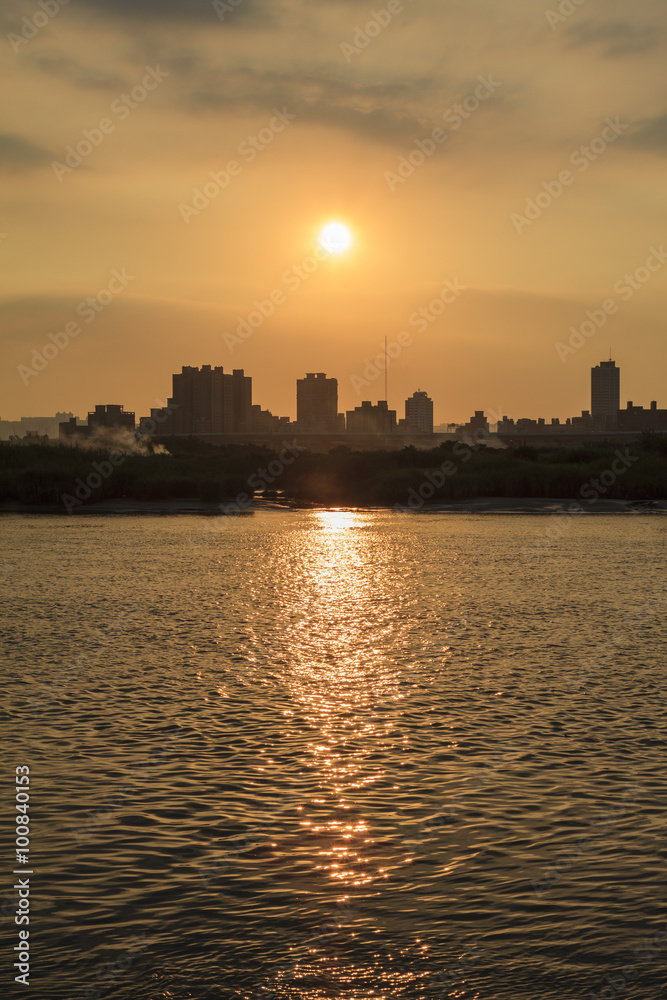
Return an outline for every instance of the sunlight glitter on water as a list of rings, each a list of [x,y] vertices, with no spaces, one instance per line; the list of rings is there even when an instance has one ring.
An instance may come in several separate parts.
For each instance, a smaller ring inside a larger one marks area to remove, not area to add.
[[[7,522],[6,551],[21,551],[21,607],[5,603],[7,746],[20,730],[34,759],[41,812],[34,834],[46,881],[40,916],[40,969],[65,1000],[99,989],[100,975],[144,933],[150,944],[115,981],[107,1000],[329,1000],[443,1000],[448,996],[500,1000],[574,1000],[596,993],[662,920],[665,710],[664,532],[656,520],[579,519],[546,560],[524,567],[520,551],[537,529],[531,517],[394,517],[390,512],[302,511],[235,519],[202,546],[191,544],[201,527],[197,518],[87,518],[85,523],[19,517]],[[642,968],[638,995],[659,996],[659,961]]]

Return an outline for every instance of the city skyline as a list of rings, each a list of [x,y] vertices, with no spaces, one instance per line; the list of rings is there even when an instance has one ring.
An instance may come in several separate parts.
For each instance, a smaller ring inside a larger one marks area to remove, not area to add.
[[[435,424],[433,418],[434,404],[427,392],[417,388],[403,403],[404,418],[385,400],[363,400],[351,410],[339,413],[338,380],[323,373],[309,373],[296,380],[296,418],[274,414],[253,399],[253,378],[242,369],[225,372],[223,366],[182,366],[181,372],[172,374],[172,395],[142,416],[143,411],[137,411],[136,428],[145,433],[162,435],[265,435],[295,430],[303,434],[334,435],[348,431],[365,434],[420,434],[444,433],[496,426],[498,433],[564,432],[603,433],[615,431],[667,430],[667,410],[660,409],[655,399],[647,406],[628,400],[624,407],[621,403],[621,371],[612,358],[600,362],[590,370],[590,391],[588,408],[566,418],[521,415],[517,417],[501,411],[477,409],[467,421],[453,421]],[[64,422],[45,417],[22,417],[20,422],[0,421],[0,437],[14,424],[11,434],[16,434],[18,426],[30,433],[45,433],[37,424],[58,424],[61,437],[74,437],[85,432],[85,422],[70,412],[58,415],[66,418]],[[94,411],[88,411],[88,428],[114,427],[135,428],[135,412],[121,404],[95,404]],[[111,414],[126,414],[122,419],[111,419]]]
[[[632,23],[618,0],[589,0],[558,16],[525,0],[494,6],[479,0],[452,7],[429,0],[400,4],[365,31],[369,11],[362,3],[330,2],[324,14],[287,0],[268,15],[255,0],[246,0],[220,17],[213,5],[143,4],[140,9],[83,0],[35,27],[32,6],[19,2],[1,14],[7,38],[4,73],[15,92],[0,145],[0,165],[13,185],[1,198],[0,245],[7,281],[1,302],[7,364],[0,376],[4,418],[89,406],[85,388],[94,380],[100,398],[120,399],[136,411],[159,395],[172,370],[198,360],[253,371],[259,397],[277,414],[293,403],[287,377],[294,355],[306,371],[337,371],[343,411],[384,392],[357,392],[354,385],[387,341],[400,351],[390,370],[390,398],[404,399],[428,372],[438,422],[466,419],[470,405],[563,417],[576,412],[585,393],[589,369],[610,343],[621,361],[636,351],[628,397],[659,398],[667,354],[663,316],[667,255],[655,206],[661,203],[666,141],[659,41],[667,27],[667,10],[655,0],[634,6]],[[334,220],[347,226],[352,237],[345,253],[319,254],[318,234]]]
[[[358,370],[346,379],[338,376],[340,407],[343,412],[354,408],[366,399],[383,397],[385,373],[383,365],[384,345],[380,345],[377,354],[365,358]],[[567,377],[560,387],[563,395],[548,409],[548,415],[564,420],[572,414],[563,399],[573,399],[574,410],[584,402],[590,408],[590,361],[595,363],[596,355],[589,353],[576,359],[580,366],[575,372],[573,365],[565,368],[564,373]],[[629,399],[660,398],[665,379],[648,360],[635,354],[625,390]],[[446,398],[449,387],[445,384],[441,393],[430,391],[434,401],[434,424],[463,423],[481,400],[474,398],[474,385],[463,395],[460,387],[449,395],[458,400],[456,413],[447,405]],[[420,373],[411,367],[409,376],[400,368],[401,358],[395,359],[388,353],[389,401],[399,397],[401,402],[415,391],[414,387],[420,383]],[[287,370],[285,381],[278,382],[274,379],[254,373],[253,378],[258,386],[263,385],[263,403],[273,412],[277,412],[270,400],[286,400],[286,410],[296,415],[297,405],[295,393],[285,387],[291,376]],[[511,397],[505,388],[489,389],[486,408],[496,412],[519,411],[521,407],[515,400],[525,395],[520,391]],[[77,386],[65,400],[56,394],[58,404],[53,411],[87,412],[89,393]],[[114,398],[127,397],[127,408],[141,413],[148,408],[140,393],[138,400],[122,389],[114,392]],[[17,422],[29,414],[12,410],[12,417],[0,412],[0,421]],[[534,392],[535,400],[542,400],[540,416],[547,415],[547,408],[542,401],[549,393]],[[642,367],[652,368],[651,380],[641,378]],[[156,405],[164,393],[159,385],[151,406]],[[651,385],[654,391],[645,395],[641,392],[641,384]],[[237,367],[238,361],[219,365],[227,370]],[[103,373],[94,373],[101,386],[105,381]],[[79,407],[72,403],[72,398],[84,400]],[[49,367],[48,354],[44,359],[44,373]],[[431,382],[438,382],[438,373],[431,373]],[[38,401],[33,408],[36,414],[41,408]],[[102,399],[101,388],[95,395]],[[47,405],[41,407],[42,412],[49,410]],[[598,361],[593,367],[607,363]],[[34,378],[42,373],[36,370]],[[57,353],[52,360],[59,360]]]

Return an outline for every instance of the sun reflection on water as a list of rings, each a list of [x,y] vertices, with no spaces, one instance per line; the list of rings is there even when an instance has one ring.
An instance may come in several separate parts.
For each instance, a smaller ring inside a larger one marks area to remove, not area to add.
[[[312,512],[321,529],[330,532],[339,532],[349,528],[361,527],[365,520],[363,512],[353,511],[345,509],[330,509],[326,510],[317,510]]]
[[[384,701],[400,699],[398,671],[379,654],[378,633],[391,626],[383,621],[383,578],[381,570],[383,555],[369,530],[372,526],[367,513],[345,510],[320,510],[312,512],[312,527],[302,539],[302,574],[294,580],[286,611],[292,618],[290,629],[290,660],[292,667],[288,681],[293,710],[304,716],[315,732],[303,764],[319,789],[310,804],[318,807],[318,822],[308,822],[308,830],[317,846],[314,868],[344,886],[368,886],[387,878],[387,871],[375,869],[366,856],[372,840],[372,818],[360,813],[359,794],[385,779],[385,769],[368,759],[390,735],[390,727],[377,718],[376,707]],[[304,613],[300,620],[296,613],[298,608]]]
[[[266,574],[274,586],[276,623],[269,634],[264,633],[260,608],[243,623],[247,638],[243,659],[257,667],[255,690],[271,680],[281,691],[280,713],[288,728],[284,735],[299,752],[289,761],[295,805],[290,822],[277,834],[276,858],[289,868],[296,891],[304,893],[308,925],[292,939],[295,993],[285,984],[284,997],[316,1000],[354,988],[349,997],[408,997],[433,970],[427,946],[415,942],[416,927],[397,902],[403,887],[419,885],[414,825],[409,817],[419,795],[402,764],[411,760],[411,726],[405,721],[415,688],[423,700],[425,689],[414,643],[415,622],[411,594],[406,591],[406,550],[402,533],[386,532],[373,512],[333,509],[303,512],[298,528],[271,550]],[[437,868],[448,880],[460,862],[439,860]],[[279,745],[271,745],[270,757],[280,759]],[[389,798],[396,810],[377,808]]]

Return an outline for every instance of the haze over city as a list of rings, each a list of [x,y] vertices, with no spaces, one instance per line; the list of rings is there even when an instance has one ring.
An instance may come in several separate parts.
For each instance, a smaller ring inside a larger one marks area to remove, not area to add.
[[[474,408],[564,419],[587,405],[590,368],[611,351],[625,372],[624,397],[644,401],[662,399],[667,348],[664,336],[664,176],[667,128],[660,45],[667,29],[664,3],[602,0],[543,8],[530,0],[384,3],[330,2],[310,6],[291,0],[271,5],[255,0],[234,4],[121,3],[87,0],[59,6],[54,2],[41,18],[30,3],[14,2],[3,8],[3,82],[13,88],[0,143],[0,164],[12,186],[3,188],[0,250],[6,277],[1,306],[7,356],[1,382],[3,420],[67,410],[85,415],[94,400],[120,401],[137,414],[163,401],[172,371],[205,363],[252,371],[257,398],[275,413],[294,414],[294,380],[307,371],[327,371],[338,377],[341,410],[384,395],[382,386],[358,394],[351,379],[404,330],[415,340],[391,363],[389,399],[394,408],[422,384],[436,402],[435,422],[467,419]],[[348,227],[351,245],[308,268],[324,226],[333,220]],[[20,371],[69,324],[81,329],[34,377],[21,378]],[[246,339],[234,344],[239,324],[278,291],[283,298]],[[570,354],[558,349],[601,309],[603,318]],[[463,290],[437,314],[430,308],[447,283]]]

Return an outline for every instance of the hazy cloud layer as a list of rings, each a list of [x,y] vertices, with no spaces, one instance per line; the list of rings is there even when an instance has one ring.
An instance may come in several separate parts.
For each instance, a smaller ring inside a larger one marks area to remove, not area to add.
[[[0,133],[0,170],[8,172],[22,172],[39,168],[50,162],[52,158],[50,152],[33,142],[15,134]]]
[[[630,144],[638,149],[662,153],[667,153],[667,113],[653,118],[643,120],[636,123],[629,138]]]
[[[52,54],[32,54],[28,51],[27,56],[28,65],[33,66],[43,74],[57,78],[77,87],[85,89],[106,90],[118,90],[127,85],[129,81],[114,71],[90,64],[83,64],[68,55]]]
[[[187,98],[188,110],[198,112],[217,110],[267,113],[272,107],[286,108],[299,122],[346,130],[373,141],[392,142],[408,141],[421,133],[430,119],[418,115],[419,97],[433,88],[433,83],[427,80],[375,85],[366,85],[324,75],[304,75],[261,71],[241,70],[228,72],[223,80],[213,71],[206,71],[200,75],[201,84],[195,86]]]
[[[599,46],[602,53],[607,57],[619,57],[632,55],[658,48],[664,44],[665,32],[664,27],[654,24],[639,24],[626,21],[601,21],[588,20],[572,24],[566,29],[568,40],[575,46]]]

